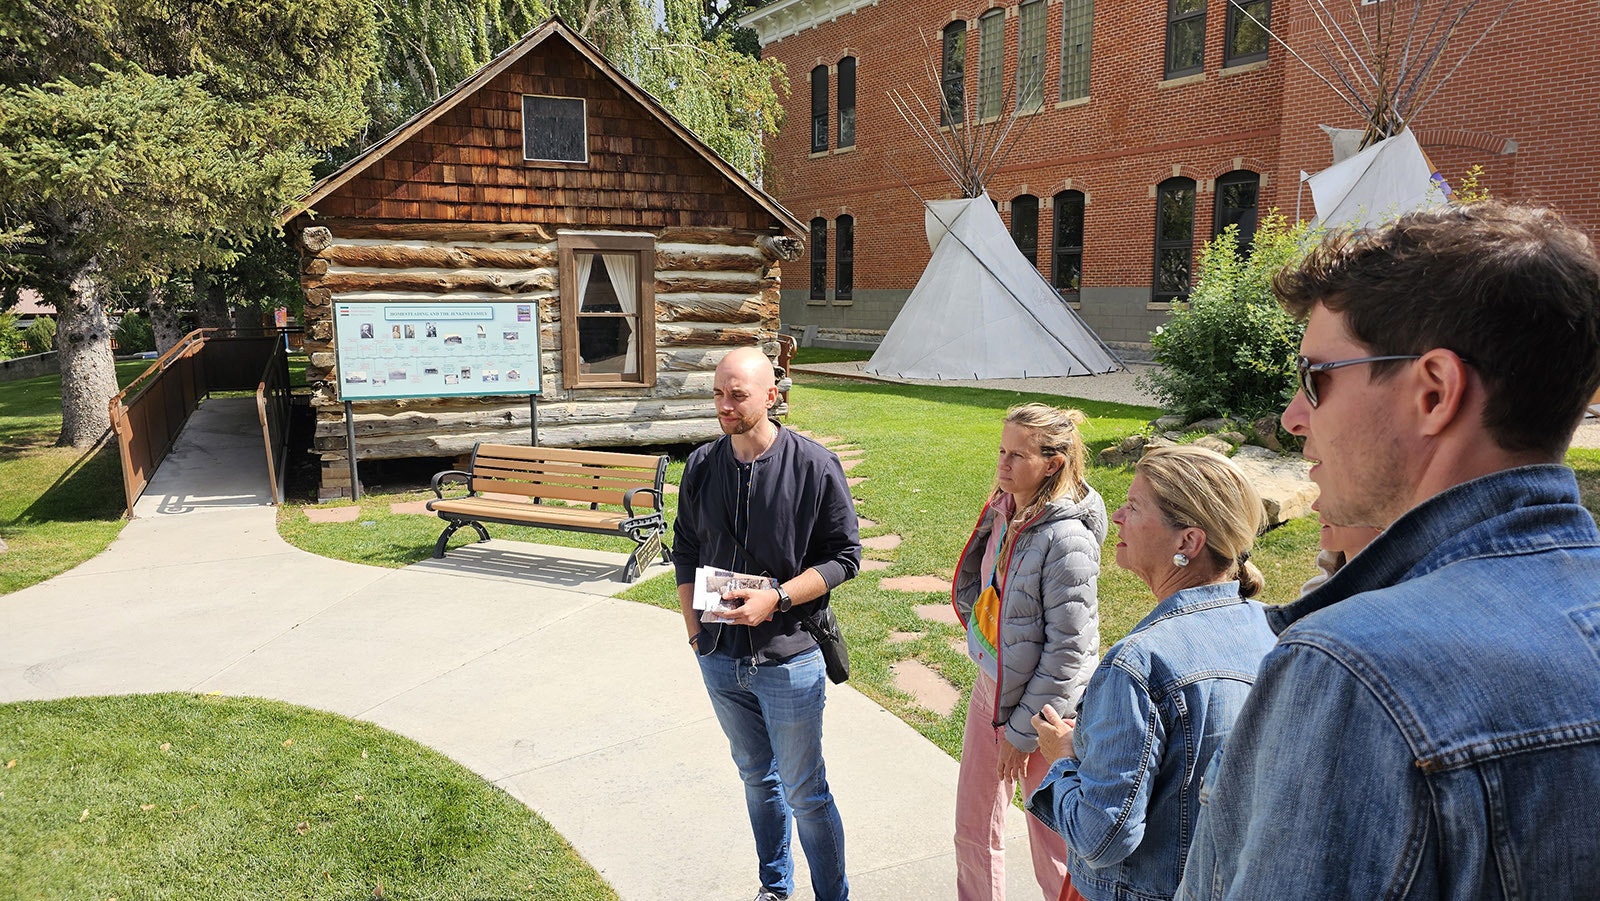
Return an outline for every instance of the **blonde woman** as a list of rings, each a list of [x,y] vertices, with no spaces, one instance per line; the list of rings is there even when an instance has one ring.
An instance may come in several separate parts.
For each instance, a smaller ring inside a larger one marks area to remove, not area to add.
[[[1108,651],[1085,691],[1075,728],[1049,709],[1033,721],[1046,755],[1056,759],[1042,785],[1030,798],[1029,810],[1065,837],[1072,889],[1089,901],[1171,898],[1177,889],[1199,810],[1202,773],[1234,723],[1262,660],[1275,641],[1260,603],[1250,600],[1264,588],[1261,573],[1248,559],[1264,516],[1259,496],[1229,459],[1211,451],[1185,445],[1149,450],[1137,465],[1126,503],[1111,516],[1118,528],[1115,563],[1143,580],[1157,600],[1153,610]]]
[[[960,900],[985,901],[1004,898],[1004,818],[1019,780],[1028,792],[1037,786],[1051,764],[1040,752],[1031,718],[1046,708],[1062,713],[1074,707],[1096,664],[1098,648],[1097,576],[1107,520],[1103,499],[1083,480],[1086,452],[1078,426],[1086,419],[1081,412],[1028,403],[1009,410],[1003,423],[994,487],[956,567],[952,603],[967,632],[967,648],[979,671],[969,701],[957,791],[955,839]],[[1054,901],[1066,879],[1065,847],[1059,835],[1030,819],[1030,841],[1035,875],[1045,898]]]

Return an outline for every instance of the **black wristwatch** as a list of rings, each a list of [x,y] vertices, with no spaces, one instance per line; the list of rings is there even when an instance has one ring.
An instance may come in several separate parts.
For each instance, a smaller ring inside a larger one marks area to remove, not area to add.
[[[782,585],[778,584],[775,589],[778,595],[777,612],[786,613],[792,609],[793,603],[792,599],[788,593]]]

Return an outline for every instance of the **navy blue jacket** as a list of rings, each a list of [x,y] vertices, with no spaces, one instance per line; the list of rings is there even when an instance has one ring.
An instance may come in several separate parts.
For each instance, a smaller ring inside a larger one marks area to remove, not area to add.
[[[690,454],[681,482],[672,553],[678,585],[693,583],[695,568],[705,565],[788,580],[809,568],[815,568],[830,590],[857,574],[861,555],[857,516],[839,458],[819,444],[780,425],[774,445],[750,464],[748,493],[741,494],[740,468],[728,435],[702,446]],[[800,615],[827,606],[828,594],[755,627],[707,625],[715,640],[712,647],[749,647],[757,662],[786,659],[811,648],[816,643],[800,626]],[[748,555],[735,542],[735,527]],[[748,639],[733,632],[748,629]]]

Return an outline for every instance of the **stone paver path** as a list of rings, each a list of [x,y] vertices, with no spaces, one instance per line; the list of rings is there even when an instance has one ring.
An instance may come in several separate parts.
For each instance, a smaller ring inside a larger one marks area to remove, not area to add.
[[[858,517],[858,528],[863,530],[876,527],[879,523],[864,517]]]
[[[876,550],[893,550],[901,544],[902,540],[899,535],[889,534],[862,539],[862,546]]]
[[[939,673],[915,659],[899,661],[891,666],[895,687],[911,695],[919,705],[943,716],[948,716],[955,710],[960,700],[960,692]]]
[[[416,501],[391,503],[388,508],[392,514],[419,514],[433,516],[433,512],[427,509],[426,505],[429,501],[423,500]]]
[[[879,571],[888,569],[893,565],[889,562],[868,558],[863,558],[861,562],[860,569],[864,571]]]
[[[925,620],[932,622],[940,622],[959,627],[960,623],[952,606],[948,603],[918,605],[914,609],[918,616]]]

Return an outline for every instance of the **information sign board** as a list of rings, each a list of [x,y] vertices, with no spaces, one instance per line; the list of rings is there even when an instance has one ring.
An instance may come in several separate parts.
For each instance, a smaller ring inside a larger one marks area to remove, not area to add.
[[[541,392],[537,305],[530,302],[479,301],[442,303],[336,301],[334,316],[340,399],[346,401],[407,398],[537,394]]]

